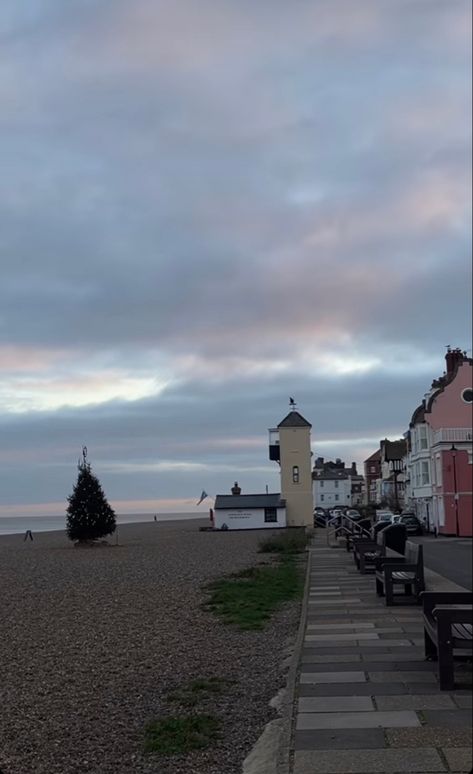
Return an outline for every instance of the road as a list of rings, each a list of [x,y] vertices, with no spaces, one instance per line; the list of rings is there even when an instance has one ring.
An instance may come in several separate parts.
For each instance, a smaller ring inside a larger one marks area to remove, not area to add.
[[[472,539],[467,538],[425,537],[408,538],[424,545],[424,565],[435,572],[463,587],[472,590]]]

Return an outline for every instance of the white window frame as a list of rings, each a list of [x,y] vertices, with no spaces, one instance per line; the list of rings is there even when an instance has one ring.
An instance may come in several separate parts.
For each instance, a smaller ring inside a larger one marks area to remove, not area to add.
[[[420,451],[425,450],[428,448],[427,426],[425,424],[419,426],[419,449]]]
[[[421,460],[421,485],[426,486],[431,483],[430,476],[430,465],[428,460]]]

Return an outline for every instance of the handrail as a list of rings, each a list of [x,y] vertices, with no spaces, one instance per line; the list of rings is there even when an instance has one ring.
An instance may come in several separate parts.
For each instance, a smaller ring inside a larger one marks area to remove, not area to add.
[[[327,545],[330,545],[330,539],[332,535],[336,535],[342,533],[349,535],[358,533],[358,534],[370,537],[370,532],[362,527],[359,527],[356,521],[350,517],[344,514],[334,517],[326,522],[326,531]],[[335,526],[331,527],[334,523],[336,522]]]

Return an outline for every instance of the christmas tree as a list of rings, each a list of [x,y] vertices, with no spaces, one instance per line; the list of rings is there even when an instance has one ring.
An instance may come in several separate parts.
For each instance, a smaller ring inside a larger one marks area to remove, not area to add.
[[[115,514],[107,500],[97,477],[92,473],[90,465],[87,461],[87,448],[83,446],[82,457],[78,464],[78,478],[72,493],[68,498],[67,519],[66,529],[69,539],[81,542],[92,541],[113,533],[116,528],[116,521]]]

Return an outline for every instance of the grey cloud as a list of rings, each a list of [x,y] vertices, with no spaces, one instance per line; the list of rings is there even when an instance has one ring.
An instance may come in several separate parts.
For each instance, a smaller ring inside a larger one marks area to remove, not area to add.
[[[210,453],[205,440],[263,432],[287,394],[298,392],[321,433],[360,438],[401,429],[425,387],[425,362],[439,361],[444,343],[468,347],[470,287],[469,255],[470,139],[467,131],[469,46],[463,32],[470,3],[402,1],[273,2],[143,2],[35,2],[26,9],[5,0],[0,11],[0,36],[7,55],[0,76],[0,265],[0,343],[16,346],[20,353],[32,346],[65,354],[56,372],[106,369],[118,365],[132,373],[174,374],[171,389],[154,399],[40,416],[1,417],[2,446],[15,450],[44,448],[56,459],[91,435],[103,460],[180,457],[188,430],[190,449],[211,463],[222,458],[256,464],[259,451]],[[375,355],[382,363],[369,377],[315,378],[307,363],[309,350],[338,357]],[[294,376],[260,374],[278,358],[286,361]],[[400,353],[404,375],[390,373],[391,360]],[[246,380],[237,369],[255,367]]]

